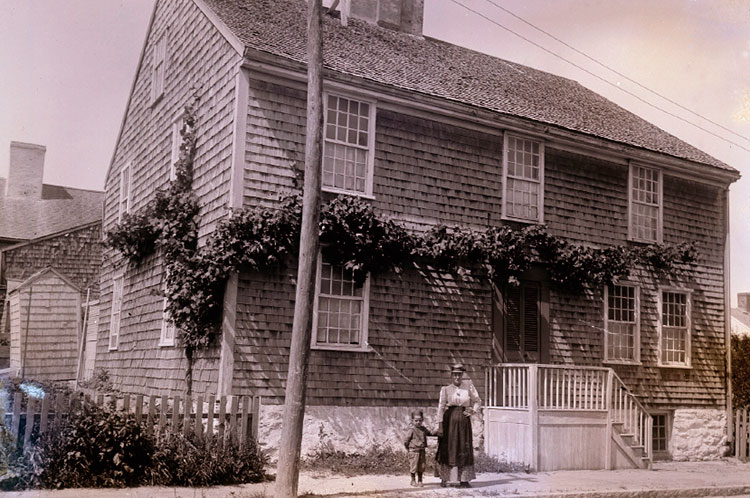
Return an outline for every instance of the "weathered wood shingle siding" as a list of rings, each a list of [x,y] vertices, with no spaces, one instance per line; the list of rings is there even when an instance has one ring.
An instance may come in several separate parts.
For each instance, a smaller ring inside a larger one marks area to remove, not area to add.
[[[449,287],[447,281],[432,281],[412,268],[398,274],[377,275],[372,279],[369,316],[371,353],[313,351],[309,398],[315,403],[386,404],[412,400],[416,403],[433,400],[438,384],[445,382],[445,365],[453,359],[469,363],[475,381],[482,388],[481,367],[490,361],[491,333],[491,292],[483,281]],[[720,189],[678,178],[664,173],[664,242],[697,241],[701,258],[693,273],[668,283],[649,273],[635,270],[631,280],[641,285],[641,367],[614,367],[629,386],[657,407],[723,405],[724,338],[723,299],[723,198]],[[496,130],[483,133],[390,110],[377,109],[373,204],[379,211],[420,230],[437,223],[477,227],[501,224],[502,178],[502,136]],[[565,151],[546,145],[544,217],[550,232],[574,242],[600,246],[628,244],[628,166]],[[250,78],[244,196],[245,206],[274,203],[280,191],[292,189],[294,176],[304,163],[305,93],[301,85],[266,82]],[[243,274],[240,280],[234,390],[256,392],[278,399],[283,393],[293,309],[295,272],[291,269],[267,275]],[[552,287],[550,294],[550,360],[556,364],[603,365],[603,289],[595,289],[586,296],[569,295]],[[692,370],[657,368],[658,284],[692,288]]]
[[[195,94],[198,99],[195,111],[197,139],[193,187],[200,208],[199,229],[201,243],[225,214],[229,199],[234,105],[236,78],[242,58],[191,0],[159,0],[124,122],[123,129],[106,183],[104,226],[105,233],[117,223],[120,180],[120,170],[131,163],[132,184],[131,213],[146,205],[158,189],[167,188],[170,166],[173,122]],[[119,254],[109,249],[104,254],[100,327],[96,367],[106,368],[115,382],[137,391],[184,390],[184,361],[181,348],[159,348],[162,308],[161,288],[162,284],[161,261],[155,257],[140,268],[124,265]],[[126,269],[119,349],[108,352],[108,342],[111,311],[112,279],[120,267]],[[155,103],[151,99],[151,74],[154,44],[168,30],[166,74],[164,95]],[[208,384],[215,383],[217,367],[213,351],[207,365],[195,365],[203,372],[194,387],[196,391],[209,389]]]
[[[74,284],[80,288],[85,299],[87,289],[90,289],[90,299],[96,299],[99,294],[99,282],[102,256],[101,229],[101,224],[97,223],[86,227],[76,229],[60,235],[32,242],[4,251],[4,260],[6,267],[6,278],[21,281],[27,278],[38,271],[50,266],[59,271]]]

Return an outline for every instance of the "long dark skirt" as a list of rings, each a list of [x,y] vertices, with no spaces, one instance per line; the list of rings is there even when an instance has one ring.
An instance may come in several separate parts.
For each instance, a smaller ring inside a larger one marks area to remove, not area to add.
[[[444,481],[468,481],[475,478],[474,468],[472,427],[470,418],[463,414],[464,407],[450,406],[445,412],[443,418],[443,435],[439,440],[436,460],[439,465],[439,476]]]

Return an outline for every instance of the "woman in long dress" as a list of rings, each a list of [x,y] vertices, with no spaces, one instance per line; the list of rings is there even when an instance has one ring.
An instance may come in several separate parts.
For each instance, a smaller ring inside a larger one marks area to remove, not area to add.
[[[452,384],[441,387],[438,409],[438,419],[439,423],[438,434],[440,436],[436,458],[438,466],[437,470],[441,479],[441,486],[457,484],[461,487],[470,487],[469,482],[475,478],[471,416],[479,410],[480,404],[480,398],[471,381],[462,379],[466,368],[461,364],[454,364],[451,369]]]

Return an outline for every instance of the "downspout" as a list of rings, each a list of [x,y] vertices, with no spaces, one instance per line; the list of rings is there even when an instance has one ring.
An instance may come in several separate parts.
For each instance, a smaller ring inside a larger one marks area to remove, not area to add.
[[[729,208],[729,186],[727,186],[725,192],[724,214],[725,232],[724,263],[724,305],[725,319],[726,373],[725,381],[726,387],[726,421],[727,442],[730,446],[733,441],[732,418],[732,375],[731,352],[731,311],[730,272],[730,241]]]

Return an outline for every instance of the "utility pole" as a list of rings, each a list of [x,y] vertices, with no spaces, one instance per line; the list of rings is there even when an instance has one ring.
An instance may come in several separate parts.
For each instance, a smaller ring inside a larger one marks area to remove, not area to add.
[[[314,296],[319,245],[319,222],[323,119],[322,96],[322,55],[321,22],[322,0],[308,0],[308,72],[307,95],[307,121],[302,219],[297,284],[292,335],[285,395],[285,403],[276,482],[276,498],[297,498],[300,454],[305,405],[307,368],[310,350]]]

